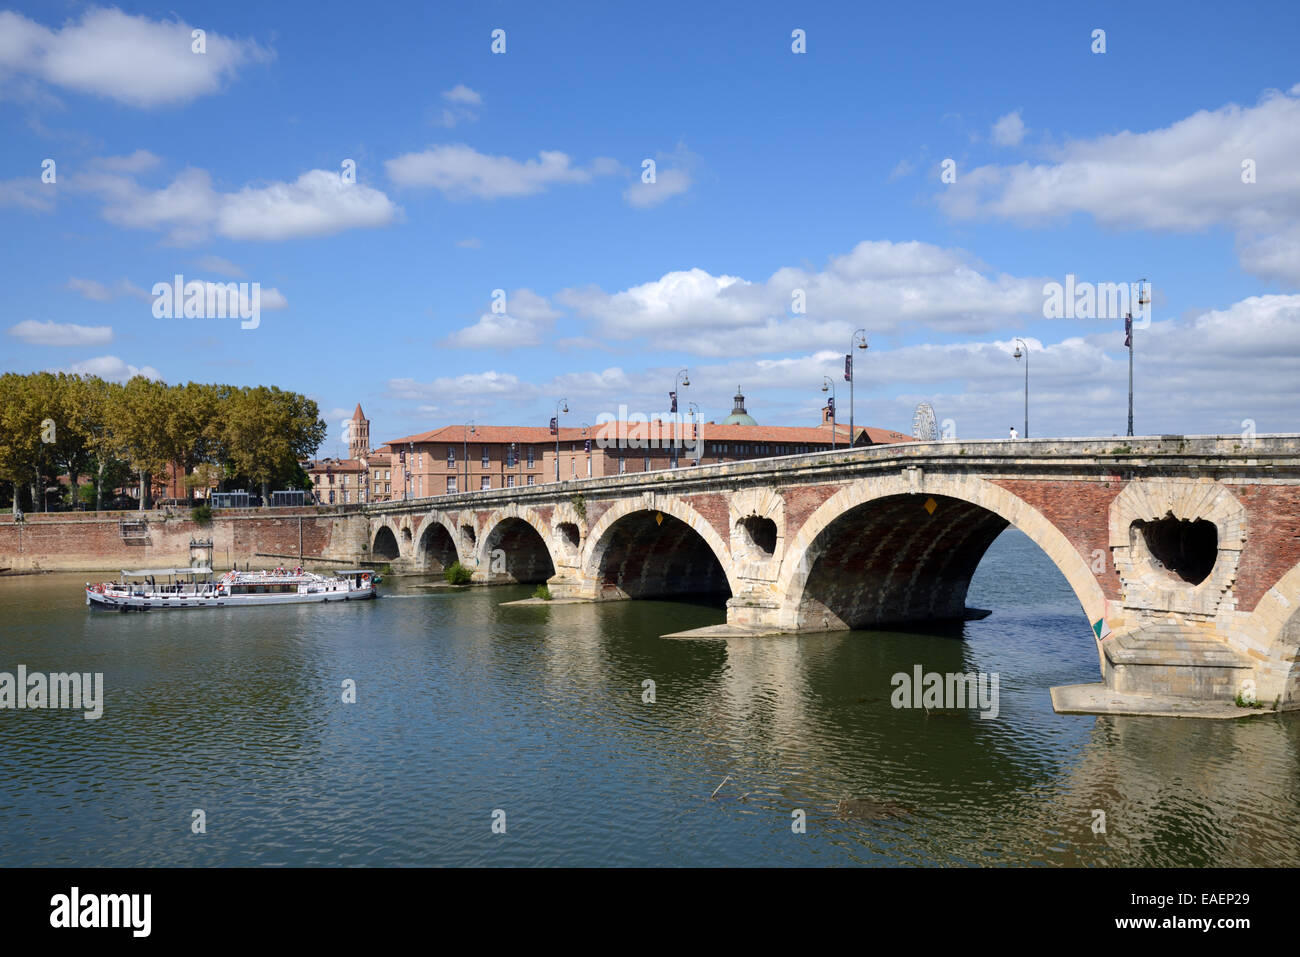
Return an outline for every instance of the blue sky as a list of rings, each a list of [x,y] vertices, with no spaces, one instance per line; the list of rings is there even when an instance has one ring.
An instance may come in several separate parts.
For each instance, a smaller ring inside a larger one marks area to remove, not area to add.
[[[996,13],[944,4],[898,9],[832,4],[475,5],[240,4],[103,7],[49,2],[0,12],[0,242],[6,277],[0,368],[77,370],[288,387],[316,397],[332,428],[324,453],[339,452],[340,421],[361,401],[377,441],[453,422],[544,424],[563,395],[572,425],[618,410],[661,411],[678,368],[690,367],[689,399],[720,420],[738,383],[760,423],[815,423],[827,374],[848,419],[842,356],[856,327],[869,330],[856,385],[857,421],[910,432],[913,406],[926,399],[959,437],[1002,435],[1022,418],[1023,366],[1010,356],[1017,336],[1030,342],[1031,435],[1124,434],[1128,375],[1121,319],[1044,319],[1044,283],[1153,281],[1151,324],[1138,332],[1138,432],[1300,431],[1300,72],[1294,55],[1300,18],[1295,4],[1002,5]],[[180,272],[187,280],[259,282],[263,312],[256,330],[229,319],[156,319],[150,289]],[[657,183],[641,184],[642,160],[655,160]],[[57,182],[41,183],[42,160],[56,160]],[[191,51],[192,29],[206,30],[204,54]],[[806,53],[792,52],[792,30],[806,31]],[[505,30],[505,54],[491,52],[493,29]],[[356,183],[339,180],[344,160],[356,162]],[[794,290],[803,290],[807,313],[791,312]],[[1093,30],[1105,30],[1105,53],[1093,53]],[[943,160],[954,161],[955,182],[941,180]]]

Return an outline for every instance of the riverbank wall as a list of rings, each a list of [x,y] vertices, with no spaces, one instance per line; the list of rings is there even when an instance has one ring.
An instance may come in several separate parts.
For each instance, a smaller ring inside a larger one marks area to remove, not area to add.
[[[337,506],[264,509],[234,509],[215,512],[209,525],[200,525],[188,517],[186,510],[165,510],[87,513],[68,512],[27,514],[17,523],[11,514],[0,516],[0,569],[9,569],[8,574],[53,571],[111,570],[189,565],[191,540],[212,539],[214,565],[220,569],[251,563],[254,568],[274,566],[286,561],[330,564],[353,563],[366,557],[365,521],[352,509]]]

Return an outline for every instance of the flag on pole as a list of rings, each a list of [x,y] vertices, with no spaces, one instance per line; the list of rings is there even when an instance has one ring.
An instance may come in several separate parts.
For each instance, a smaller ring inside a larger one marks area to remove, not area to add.
[[[549,425],[549,430],[551,435],[558,435],[558,417],[551,417]]]
[[[677,399],[677,392],[672,390],[669,394],[671,407],[669,412],[674,413],[678,412]]]
[[[1130,313],[1125,319],[1125,333],[1126,337],[1124,345],[1128,348],[1132,348],[1132,318]]]
[[[852,353],[845,355],[845,366],[844,377],[845,381],[852,381],[853,375],[853,362]]]
[[[834,398],[832,397],[827,400],[827,407],[829,412],[833,415],[835,411]]]

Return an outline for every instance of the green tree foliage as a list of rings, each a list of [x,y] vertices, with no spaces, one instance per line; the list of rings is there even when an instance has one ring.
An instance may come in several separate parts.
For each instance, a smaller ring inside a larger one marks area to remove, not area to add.
[[[24,492],[30,489],[33,508],[42,509],[46,484],[64,474],[70,478],[70,501],[91,501],[78,487],[81,475],[92,477],[95,508],[103,507],[106,491],[122,486],[129,473],[139,482],[139,508],[149,507],[150,475],[162,476],[170,465],[178,471],[186,488],[205,487],[214,479],[260,485],[266,502],[272,482],[307,486],[299,461],[313,456],[328,431],[315,402],[299,394],[265,386],[250,388],[192,382],[175,386],[138,376],[121,385],[93,377],[50,373],[18,374],[0,374],[0,479],[13,486],[13,508],[16,515]]]

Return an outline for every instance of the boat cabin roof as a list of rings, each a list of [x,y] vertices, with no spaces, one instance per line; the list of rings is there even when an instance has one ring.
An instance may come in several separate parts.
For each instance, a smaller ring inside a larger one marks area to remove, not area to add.
[[[127,577],[170,576],[196,574],[211,574],[212,568],[205,566],[193,567],[163,568],[130,570],[122,569],[122,576]]]

